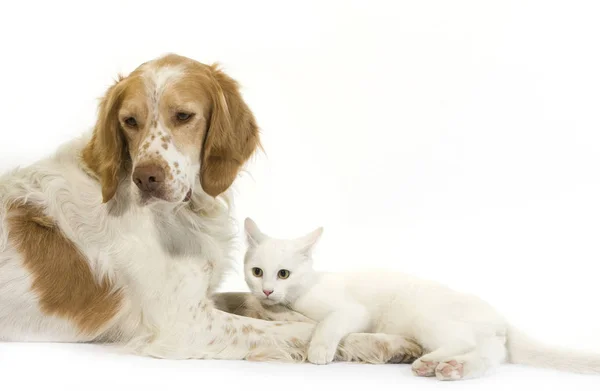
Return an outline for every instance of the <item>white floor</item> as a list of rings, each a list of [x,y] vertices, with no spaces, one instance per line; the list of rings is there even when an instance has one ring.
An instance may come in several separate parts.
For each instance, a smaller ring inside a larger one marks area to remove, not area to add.
[[[407,365],[382,365],[378,366],[340,363],[327,366],[315,366],[308,364],[255,363],[236,361],[168,361],[122,355],[104,347],[87,345],[55,344],[0,344],[0,390],[26,390],[33,387],[37,390],[106,390],[110,391],[127,390],[259,390],[263,391],[286,390],[378,390],[385,386],[392,386],[394,390],[422,390],[461,389],[489,391],[496,390],[526,390],[543,391],[557,389],[572,391],[600,390],[600,376],[584,376],[510,365],[503,366],[495,373],[485,378],[451,383],[413,377]]]

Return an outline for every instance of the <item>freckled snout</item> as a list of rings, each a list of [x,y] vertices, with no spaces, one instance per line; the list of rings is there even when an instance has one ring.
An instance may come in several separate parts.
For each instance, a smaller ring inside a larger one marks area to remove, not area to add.
[[[135,168],[132,177],[134,182],[141,191],[149,195],[153,195],[162,185],[165,179],[165,173],[164,168],[156,164],[146,164],[144,165],[140,165]]]

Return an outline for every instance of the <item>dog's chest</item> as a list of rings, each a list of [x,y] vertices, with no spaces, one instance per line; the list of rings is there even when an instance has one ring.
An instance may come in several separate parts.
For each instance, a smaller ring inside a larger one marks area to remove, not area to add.
[[[150,213],[144,213],[133,220],[129,219],[121,230],[126,233],[119,239],[123,241],[122,247],[128,249],[119,258],[121,264],[127,265],[131,264],[133,274],[146,274],[158,280],[165,278],[179,279],[178,284],[192,284],[202,291],[205,295],[214,291],[220,283],[223,276],[230,266],[230,261],[228,255],[231,245],[230,235],[214,235],[212,229],[197,229],[205,223],[200,216],[181,215],[167,216]],[[219,232],[219,228],[213,231]]]

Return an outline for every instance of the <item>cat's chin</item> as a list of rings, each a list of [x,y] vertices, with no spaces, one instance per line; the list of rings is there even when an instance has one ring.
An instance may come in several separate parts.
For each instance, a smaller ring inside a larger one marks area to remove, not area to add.
[[[279,304],[280,304],[280,302],[272,299],[264,298],[266,299],[261,299],[261,303],[265,306],[273,306]]]

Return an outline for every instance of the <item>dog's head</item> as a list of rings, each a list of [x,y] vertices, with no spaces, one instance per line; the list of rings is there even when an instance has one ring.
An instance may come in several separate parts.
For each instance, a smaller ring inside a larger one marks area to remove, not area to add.
[[[216,197],[229,188],[243,165],[259,145],[258,129],[253,115],[239,93],[237,83],[215,66],[209,66],[181,56],[168,55],[143,64],[128,76],[120,78],[107,92],[101,102],[97,121],[92,138],[83,153],[84,161],[100,180],[104,203],[115,195],[121,178],[126,175],[136,186],[143,202],[156,199],[172,202],[180,202],[188,200],[198,182],[207,194]]]

